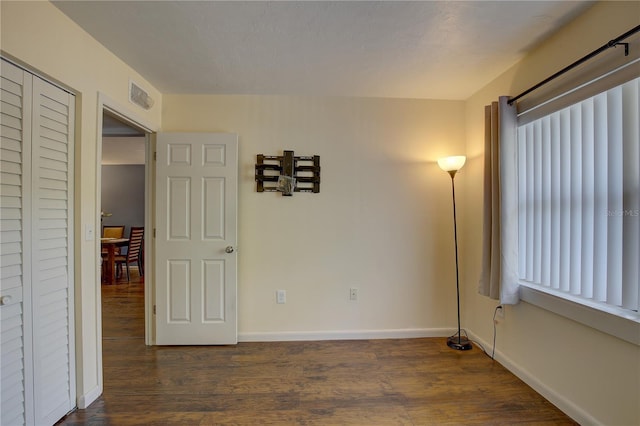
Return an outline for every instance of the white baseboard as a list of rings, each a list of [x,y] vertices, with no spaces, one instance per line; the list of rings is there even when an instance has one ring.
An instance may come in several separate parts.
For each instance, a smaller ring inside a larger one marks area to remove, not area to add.
[[[100,386],[96,386],[96,387],[92,389],[88,392],[83,395],[79,395],[77,398],[77,409],[85,409],[93,402],[102,394],[102,390]]]
[[[447,328],[435,328],[433,329],[394,329],[372,330],[338,330],[330,331],[301,331],[297,332],[293,331],[283,332],[240,332],[238,335],[238,341],[243,342],[296,341],[331,340],[356,340],[379,339],[415,338],[430,337],[443,337],[450,336],[456,330]]]
[[[506,356],[500,350],[495,350],[494,359],[557,407],[566,414],[581,425],[597,425],[603,424],[583,409],[562,395],[542,383],[539,379]],[[492,344],[485,341],[467,329],[470,339],[479,342],[490,356],[492,350]]]

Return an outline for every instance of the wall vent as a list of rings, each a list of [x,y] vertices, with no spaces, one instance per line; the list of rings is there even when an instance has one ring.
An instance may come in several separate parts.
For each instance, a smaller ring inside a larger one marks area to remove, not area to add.
[[[147,110],[151,108],[154,104],[154,100],[150,97],[148,93],[137,84],[131,80],[129,82],[129,101]]]

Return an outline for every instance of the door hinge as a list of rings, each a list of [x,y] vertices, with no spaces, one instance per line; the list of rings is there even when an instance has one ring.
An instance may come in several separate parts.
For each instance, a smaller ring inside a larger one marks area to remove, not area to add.
[[[157,151],[154,151],[154,153],[153,157],[154,161],[157,161]]]
[[[154,228],[153,231],[153,238],[156,238],[156,228]]]
[[[156,312],[156,305],[153,305],[153,313],[155,316]]]

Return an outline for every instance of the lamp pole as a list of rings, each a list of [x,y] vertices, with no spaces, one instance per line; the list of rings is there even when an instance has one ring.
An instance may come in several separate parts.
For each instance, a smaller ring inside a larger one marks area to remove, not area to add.
[[[441,168],[449,173],[451,177],[453,212],[454,234],[455,257],[456,279],[457,311],[457,317],[458,329],[457,333],[447,339],[447,344],[450,348],[458,350],[467,350],[472,349],[472,345],[467,337],[463,337],[461,333],[460,308],[459,272],[458,246],[455,189],[454,179],[457,172],[464,164],[466,158],[461,155],[456,157],[449,157],[438,161]]]

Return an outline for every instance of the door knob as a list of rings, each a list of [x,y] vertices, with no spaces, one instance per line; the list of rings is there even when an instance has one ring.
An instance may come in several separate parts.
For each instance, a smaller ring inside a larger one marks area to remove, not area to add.
[[[234,248],[232,246],[228,246],[225,248],[225,252],[229,254],[234,252]]]

